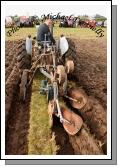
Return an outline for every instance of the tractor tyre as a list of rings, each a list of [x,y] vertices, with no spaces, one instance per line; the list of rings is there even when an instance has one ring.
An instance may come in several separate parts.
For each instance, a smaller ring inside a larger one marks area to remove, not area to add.
[[[17,61],[20,62],[25,55],[23,54],[22,54],[17,57]]]
[[[17,64],[20,70],[21,69],[30,69],[31,67],[31,55],[27,54],[25,45],[25,41],[23,41],[20,43],[19,44],[17,48],[18,49],[17,60]]]
[[[75,64],[76,62],[77,64],[76,60],[76,56],[77,57],[75,43],[69,38],[67,38],[68,44],[69,44],[69,48],[67,52],[65,54],[65,58],[69,60],[73,60]]]
[[[26,71],[24,70],[22,74],[20,86],[20,99],[21,101],[25,101],[26,95],[26,91],[27,81],[28,75],[28,71]]]

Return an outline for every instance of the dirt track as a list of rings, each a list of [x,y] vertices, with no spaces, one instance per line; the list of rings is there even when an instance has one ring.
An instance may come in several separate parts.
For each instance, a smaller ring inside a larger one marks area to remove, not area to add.
[[[102,143],[106,145],[106,103],[106,45],[102,42],[91,40],[84,40],[80,41],[74,40],[77,48],[76,49],[77,56],[75,60],[76,65],[74,73],[69,78],[70,80],[74,79],[78,86],[82,87],[85,91],[88,96],[88,103],[86,107],[80,111],[75,111],[83,118],[85,123],[81,131],[76,135],[72,137],[65,132],[61,124],[59,125],[57,121],[53,130],[56,136],[56,143],[61,146],[57,154],[103,154],[102,147],[101,148]],[[29,125],[28,123],[29,119],[29,106],[30,102],[31,90],[27,96],[26,103],[22,105],[19,99],[19,76],[16,84],[12,82],[6,89],[6,99],[8,99],[6,103],[7,105],[9,102],[9,106],[6,109],[7,120],[6,125],[6,154],[27,154],[28,148],[27,141],[27,137]],[[17,46],[20,41],[16,42],[6,42],[6,82],[8,82],[8,79],[12,71],[16,61],[16,55],[17,57],[16,50]],[[10,92],[7,90],[11,86]],[[15,90],[11,92],[12,87]],[[62,135],[62,140],[59,139]],[[104,147],[104,152],[106,152]]]

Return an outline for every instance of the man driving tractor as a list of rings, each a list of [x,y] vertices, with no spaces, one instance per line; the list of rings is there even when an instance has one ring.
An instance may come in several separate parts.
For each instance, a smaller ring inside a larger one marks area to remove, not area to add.
[[[40,25],[38,29],[37,36],[37,41],[40,43],[42,43],[42,41],[49,41],[51,45],[52,43],[55,44],[55,41],[50,31],[50,29],[52,25],[53,24],[51,19],[48,18],[44,20],[46,21]]]

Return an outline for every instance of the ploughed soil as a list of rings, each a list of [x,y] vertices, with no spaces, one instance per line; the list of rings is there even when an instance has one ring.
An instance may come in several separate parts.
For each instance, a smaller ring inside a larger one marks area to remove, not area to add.
[[[106,98],[107,91],[106,80],[106,43],[103,39],[95,40],[82,40],[72,39],[71,43],[73,52],[75,54],[72,58],[75,64],[75,69],[72,75],[69,76],[69,80],[75,82],[77,86],[77,90],[79,88],[83,90],[87,97],[87,103],[83,109],[79,110],[73,108],[68,100],[64,99],[68,107],[77,114],[81,116],[84,122],[82,127],[80,131],[76,135],[72,136],[66,133],[63,127],[58,118],[54,117],[54,122],[53,131],[55,135],[56,143],[59,147],[57,154],[63,155],[67,155],[82,154],[80,155],[89,154],[91,155],[96,154],[106,154],[107,129],[106,108],[107,101]],[[5,91],[6,95],[5,101],[6,107],[5,115],[6,119],[6,127],[5,132],[6,130],[5,142],[6,140],[5,148],[6,154],[11,154],[15,155],[22,154],[28,154],[28,140],[27,138],[29,126],[29,109],[31,97],[31,88],[28,90],[25,103],[20,102],[19,83],[20,85],[21,72],[18,68],[25,68],[23,64],[17,65],[17,57],[22,55],[21,54],[25,51],[21,41],[7,41],[5,47],[5,69],[6,77],[5,75],[6,83],[6,87]],[[26,64],[28,69],[30,67],[27,60]]]
[[[20,100],[20,86],[19,88],[20,83],[21,73],[20,68],[19,68],[17,63],[17,59],[19,55],[23,55],[22,48],[24,44],[21,42],[24,42],[20,40],[18,41],[7,41],[5,47],[6,45],[5,66],[6,74],[5,79],[6,77],[5,88],[5,153],[10,155],[27,154],[28,152],[28,143],[27,138],[29,126],[29,108],[31,96],[31,87],[29,87],[26,95],[26,99],[24,103]],[[24,67],[25,65],[27,69],[27,65],[24,62]]]
[[[77,65],[75,66],[75,70],[73,74],[73,78],[75,75],[76,80],[81,86],[89,96],[92,96],[96,98],[101,104],[104,108],[106,111],[107,103],[107,49],[106,40],[101,38],[100,40],[100,38],[96,40],[90,39],[92,40],[86,39],[88,40],[82,40],[80,41],[74,40],[74,43],[76,47],[76,52],[77,56],[76,59]]]
[[[9,112],[10,112],[7,124],[6,137],[6,154],[20,155],[27,154],[28,152],[28,146],[27,137],[29,126],[29,107],[30,103],[31,91],[29,88],[28,93],[26,97],[26,102],[24,103],[21,102],[19,98],[19,95],[17,91],[19,91],[19,87],[17,87],[16,92],[14,94],[13,99],[10,110]]]

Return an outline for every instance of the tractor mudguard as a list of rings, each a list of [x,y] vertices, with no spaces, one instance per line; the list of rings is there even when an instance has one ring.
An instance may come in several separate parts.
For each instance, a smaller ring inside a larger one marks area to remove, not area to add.
[[[24,70],[21,77],[20,90],[20,99],[21,101],[25,101],[26,95],[26,88],[28,76],[28,71]]]
[[[60,36],[59,42],[59,46],[61,53],[61,55],[63,55],[67,52],[69,47],[67,39],[63,36],[61,38]]]
[[[26,48],[27,54],[33,55],[32,54],[32,39],[27,37],[26,40]]]

